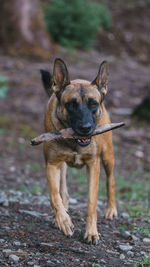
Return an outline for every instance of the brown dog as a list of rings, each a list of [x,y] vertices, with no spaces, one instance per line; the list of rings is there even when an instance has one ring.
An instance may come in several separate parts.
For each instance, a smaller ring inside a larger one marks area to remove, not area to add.
[[[82,137],[79,139],[57,140],[44,143],[44,152],[46,164],[46,173],[48,182],[50,198],[50,202],[54,212],[55,218],[55,224],[59,229],[63,231],[65,235],[70,236],[73,234],[73,225],[69,215],[67,214],[69,197],[68,195],[66,181],[66,174],[67,164],[72,167],[82,168],[86,164],[88,183],[89,185],[87,215],[86,220],[86,230],[84,238],[89,243],[97,244],[99,239],[97,228],[97,214],[96,210],[98,189],[100,170],[100,156],[102,157],[102,161],[107,175],[107,190],[108,202],[106,214],[106,218],[112,219],[114,215],[117,216],[117,212],[115,200],[115,189],[113,172],[114,166],[114,156],[112,142],[112,132],[108,132],[97,136],[93,136],[91,139],[87,138],[94,130],[96,125],[100,125],[110,123],[110,119],[103,103],[103,99],[107,92],[107,86],[108,66],[105,61],[101,64],[96,78],[91,82],[84,80],[70,80],[67,68],[64,62],[60,59],[55,59],[53,75],[52,78],[49,73],[45,71],[41,71],[44,85],[48,90],[50,97],[47,108],[45,119],[45,130],[48,132],[55,131],[64,128],[72,127],[75,132]]]

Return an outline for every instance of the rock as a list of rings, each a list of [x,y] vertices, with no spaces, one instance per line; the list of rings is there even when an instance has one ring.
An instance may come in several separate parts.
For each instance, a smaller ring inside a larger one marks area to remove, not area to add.
[[[0,199],[0,204],[2,204],[6,201],[6,197],[5,196],[1,196]]]
[[[101,263],[105,264],[107,262],[103,259],[101,259],[100,262]]]
[[[124,251],[128,251],[132,249],[132,246],[128,245],[121,245],[119,246],[120,250]]]
[[[39,218],[44,215],[36,211],[24,210],[19,210],[20,213],[29,215],[35,217]]]
[[[120,255],[120,260],[124,260],[125,259],[125,255],[123,254]]]
[[[9,172],[15,172],[16,171],[16,167],[14,166],[10,166],[9,170],[11,171]]]
[[[51,262],[53,261],[48,260],[47,263],[48,266],[56,266],[55,263]]]
[[[143,241],[145,245],[150,245],[150,239],[148,238],[144,238]]]
[[[8,257],[12,251],[9,249],[5,249],[1,252],[3,252],[5,257]]]
[[[9,260],[14,263],[17,264],[19,261],[19,257],[13,254],[9,255]]]
[[[132,236],[131,235],[129,231],[125,231],[124,233],[123,231],[123,236],[126,237]]]
[[[134,253],[132,251],[128,251],[127,254],[129,256],[134,257]]]
[[[14,241],[13,244],[16,246],[20,246],[22,244],[18,241]]]
[[[51,243],[47,243],[44,242],[40,243],[40,246],[44,246],[51,247],[54,245]]]
[[[5,200],[3,204],[4,207],[8,207],[9,205],[9,204],[8,200]]]
[[[121,215],[122,218],[129,218],[130,217],[128,213],[126,212],[122,212]]]
[[[145,251],[141,251],[141,255],[143,255],[145,257],[146,256],[146,252]]]
[[[28,267],[29,266],[33,266],[34,264],[34,262],[30,261],[31,262],[27,262]]]
[[[4,239],[0,239],[0,243],[4,243],[6,241]]]
[[[77,200],[73,198],[69,198],[69,203],[72,204],[77,204]]]
[[[40,265],[35,265],[32,267],[40,267]]]
[[[143,158],[144,156],[144,155],[143,151],[138,150],[134,153],[135,155],[135,156],[139,158]]]
[[[131,235],[132,239],[135,241],[139,240],[138,239],[135,235]]]

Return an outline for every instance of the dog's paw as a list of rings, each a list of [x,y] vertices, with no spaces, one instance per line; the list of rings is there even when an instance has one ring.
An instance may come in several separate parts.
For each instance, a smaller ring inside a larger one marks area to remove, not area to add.
[[[91,234],[91,233],[86,231],[85,236],[84,234],[84,239],[87,244],[89,244],[98,245],[99,243],[99,237],[98,232]]]
[[[113,219],[113,217],[117,217],[117,209],[114,205],[114,207],[108,207],[106,211],[105,218],[109,219]]]
[[[60,229],[58,230],[61,230],[66,236],[71,237],[73,234],[74,227],[69,215],[67,213],[64,209],[64,211],[59,211],[61,210],[57,211],[56,215],[55,216],[54,225]]]
[[[84,237],[85,242],[89,244],[97,245],[99,242],[99,235],[97,229],[97,224],[96,219],[91,217],[87,217],[86,231]]]

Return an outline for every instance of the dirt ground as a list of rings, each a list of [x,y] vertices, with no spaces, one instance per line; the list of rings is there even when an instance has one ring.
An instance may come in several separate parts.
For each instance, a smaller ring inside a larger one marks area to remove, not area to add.
[[[17,58],[4,55],[0,52],[0,74],[9,78],[9,89],[5,98],[0,100],[0,267],[7,266],[32,266],[36,267],[61,266],[76,266],[109,267],[132,266],[150,266],[150,147],[150,124],[131,117],[133,110],[150,91],[149,26],[149,9],[127,7],[131,1],[122,1],[124,5],[118,6],[121,1],[117,2],[116,6],[112,4],[115,26],[109,31],[99,33],[99,39],[95,44],[95,50],[86,53],[79,51],[70,52],[61,48],[57,54],[52,56],[45,62],[38,60]],[[68,169],[68,187],[70,198],[70,206],[69,213],[76,229],[71,239],[66,237],[52,225],[53,215],[49,202],[48,192],[42,148],[42,145],[35,147],[30,147],[30,139],[44,132],[43,121],[48,98],[42,86],[39,70],[43,69],[52,70],[55,57],[61,57],[67,64],[71,79],[78,78],[93,80],[97,73],[99,65],[103,60],[108,60],[110,68],[109,83],[109,90],[104,102],[110,115],[112,122],[125,121],[125,127],[113,131],[113,137],[115,156],[115,178],[118,213],[118,217],[112,221],[104,218],[106,206],[106,200],[105,175],[102,167],[97,208],[98,214],[98,229],[100,236],[100,244],[96,246],[84,243],[83,239],[85,228],[85,218],[87,202],[87,186],[85,170]],[[140,3],[145,1],[136,1]]]
[[[105,176],[102,169],[100,181],[100,192],[98,200],[98,228],[100,235],[100,244],[96,246],[84,244],[83,238],[85,227],[85,217],[87,198],[87,185],[84,171],[69,170],[68,181],[70,198],[70,208],[69,212],[75,226],[75,233],[70,240],[52,226],[53,215],[50,207],[46,180],[45,176],[42,146],[30,147],[30,139],[43,132],[43,119],[47,101],[47,97],[42,87],[39,71],[40,68],[52,70],[53,58],[46,62],[39,62],[0,55],[0,68],[1,74],[9,77],[9,90],[6,98],[0,101],[0,126],[1,130],[0,135],[0,222],[0,266],[98,266],[104,266],[108,267],[117,266],[134,266],[135,263],[143,261],[148,257],[150,249],[150,202],[149,171],[150,157],[149,153],[150,125],[131,119],[130,115],[133,109],[149,91],[149,80],[150,66],[145,66],[133,60],[128,56],[117,57],[93,52],[88,53],[80,52],[70,53],[62,50],[57,56],[63,58],[67,64],[72,78],[85,78],[91,80],[95,77],[99,64],[103,59],[107,59],[110,63],[109,90],[105,102],[113,122],[125,121],[126,126],[113,132],[116,165],[115,170],[118,212],[118,218],[112,221],[104,219],[104,213],[106,205]],[[14,260],[12,254],[18,257]],[[125,245],[125,248],[120,245]]]

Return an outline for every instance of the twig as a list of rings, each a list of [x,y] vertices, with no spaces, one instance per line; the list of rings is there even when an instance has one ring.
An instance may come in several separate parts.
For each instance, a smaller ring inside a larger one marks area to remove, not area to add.
[[[93,136],[104,133],[111,130],[124,126],[124,122],[119,122],[121,123],[112,123],[108,124],[100,125],[97,126],[92,134],[93,135],[85,136],[80,136],[75,133],[72,128],[68,128],[52,132],[45,133],[40,135],[41,136],[36,137],[33,139],[32,139],[30,144],[32,145],[32,146],[41,144],[42,142],[46,142],[62,138],[67,139],[65,138],[74,139],[80,139],[89,138],[92,136]]]

